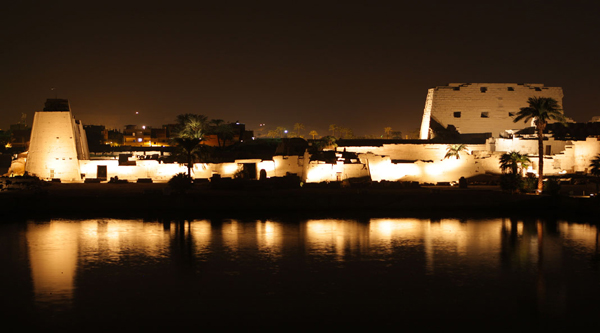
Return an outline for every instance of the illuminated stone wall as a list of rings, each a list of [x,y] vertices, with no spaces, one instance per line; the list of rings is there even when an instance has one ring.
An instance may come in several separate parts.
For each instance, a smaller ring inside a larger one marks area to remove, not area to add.
[[[439,160],[443,159],[447,152],[448,146],[447,144],[404,144],[384,144],[380,146],[346,146],[337,148],[338,152],[345,149],[349,152],[360,153],[371,153],[383,156],[388,156],[393,160],[410,160],[414,161],[419,160]],[[467,147],[468,154],[474,151],[482,151],[486,149],[486,144],[469,144]]]
[[[597,157],[600,153],[600,143],[597,138],[588,138],[584,141],[574,141],[573,144],[573,168],[575,172],[589,172],[590,167],[589,166],[592,160]]]
[[[307,183],[312,183],[336,181],[342,181],[349,178],[356,178],[370,176],[366,165],[361,163],[345,164],[341,162],[337,163],[325,163],[322,161],[312,161],[307,164],[305,172],[305,177],[304,181]]]
[[[431,161],[426,161],[420,160],[411,162],[409,161],[394,161],[387,156],[382,156],[371,154],[360,154],[359,157],[369,168],[369,172],[373,181],[413,181],[421,183],[431,183],[457,181],[461,176],[466,178],[480,174],[485,173],[483,166],[476,161],[476,157],[472,155],[464,155],[459,159],[453,158]]]
[[[70,111],[44,111],[42,112],[36,112],[33,123],[29,150],[25,169],[28,173],[33,174],[43,179],[51,179],[56,178],[65,181],[81,181],[79,160],[85,160],[89,159],[89,152],[82,124],[74,120]]]
[[[459,133],[490,133],[495,137],[506,130],[511,129],[522,129],[531,125],[524,122],[513,123],[514,116],[522,107],[527,106],[527,98],[532,97],[550,97],[555,99],[562,105],[563,92],[561,87],[546,87],[542,84],[490,83],[452,83],[447,86],[440,86],[429,90],[427,97],[420,134],[421,139],[428,139],[430,119],[434,119],[446,128],[450,125],[455,126]]]
[[[493,152],[497,151],[502,152],[516,151],[522,154],[534,155],[538,155],[538,141],[536,137],[526,139],[518,138],[507,139],[503,138],[491,138],[486,141],[486,150]],[[553,138],[547,138],[544,142],[544,152],[546,155],[553,155],[564,151],[571,141],[560,140],[556,140]]]

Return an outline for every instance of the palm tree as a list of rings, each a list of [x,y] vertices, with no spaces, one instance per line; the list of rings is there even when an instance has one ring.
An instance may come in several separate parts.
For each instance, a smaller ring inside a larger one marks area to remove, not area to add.
[[[207,117],[203,115],[193,114],[183,114],[177,116],[177,130],[176,137],[173,139],[176,145],[184,157],[187,164],[188,172],[188,176],[191,180],[191,171],[195,158],[199,154],[200,144],[206,131],[207,125]]]
[[[590,173],[597,178],[595,182],[596,184],[596,192],[600,192],[600,182],[598,181],[598,177],[600,177],[600,154],[599,154],[592,160],[589,166],[591,169],[590,168]]]
[[[203,115],[193,114],[183,114],[177,116],[177,137],[182,138],[196,138],[201,140],[205,133],[207,125],[207,117]]]
[[[314,137],[318,135],[318,133],[314,130],[313,130],[309,132],[309,135],[311,135],[313,140],[316,138]]]
[[[392,128],[390,127],[386,127],[385,126],[384,131],[386,135],[386,139],[389,139],[389,137],[392,132]]]
[[[267,135],[268,137],[273,138],[279,138],[283,137],[286,131],[284,127],[279,126],[274,130],[270,130]]]
[[[548,122],[553,120],[555,121],[564,122],[565,120],[561,107],[555,99],[546,97],[530,97],[527,102],[528,102],[529,106],[521,108],[514,120],[515,123],[522,120],[526,122],[533,120],[534,125],[536,128],[538,138],[539,168],[538,173],[538,194],[542,192],[543,188],[543,147],[543,141],[544,139],[543,132]]]
[[[467,148],[465,144],[455,144],[453,145],[448,145],[446,154],[443,159],[446,159],[452,157],[456,157],[456,159],[460,159],[460,152],[468,152]]]
[[[296,137],[301,137],[300,132],[302,130],[305,128],[304,124],[300,123],[295,123],[293,128],[294,128],[295,133]]]
[[[191,171],[195,158],[199,154],[200,144],[201,140],[196,138],[175,138],[174,140],[178,148],[185,157],[186,162],[188,171],[187,175],[191,180]]]
[[[502,155],[500,158],[500,169],[504,172],[510,171],[512,175],[522,174],[523,170],[529,166],[530,161],[528,157],[516,151],[512,151]]]
[[[210,133],[216,135],[217,139],[217,143],[219,147],[225,147],[228,141],[232,141],[236,134],[234,129],[231,124],[226,123],[221,119],[214,119],[210,121],[211,128]]]
[[[329,124],[329,131],[332,131],[332,137],[335,137],[335,132],[338,128],[335,124],[331,124],[330,126]]]
[[[353,133],[352,129],[344,127],[337,127],[335,128],[339,131],[339,135],[341,139],[352,139],[353,137]]]

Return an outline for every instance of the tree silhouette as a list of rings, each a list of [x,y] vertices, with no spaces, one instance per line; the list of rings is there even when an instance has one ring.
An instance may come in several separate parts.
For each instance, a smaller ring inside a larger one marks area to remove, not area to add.
[[[596,177],[595,184],[596,182],[596,192],[600,192],[600,183],[598,179],[600,176],[600,155],[597,155],[591,162],[589,166],[590,168],[590,172],[592,175]]]
[[[331,124],[330,126],[329,124],[329,131],[333,132],[332,133],[332,137],[335,137],[335,132],[338,128],[335,124]]]
[[[178,150],[178,155],[183,156],[187,165],[188,172],[188,176],[191,180],[191,171],[194,162],[200,151],[200,144],[205,134],[207,126],[207,117],[203,115],[191,114],[183,114],[177,116],[177,128],[176,137],[172,139],[175,143]]]
[[[285,129],[286,128],[278,126],[275,130],[270,130],[267,135],[268,137],[273,138],[279,138],[283,137],[285,130]]]
[[[304,129],[304,124],[300,123],[295,123],[293,128],[294,128],[296,138],[297,137],[302,137],[300,133],[300,131]]]
[[[386,127],[385,126],[384,131],[386,135],[386,139],[389,139],[389,137],[392,131],[392,128],[390,127]]]
[[[515,151],[511,151],[502,155],[500,158],[500,169],[504,172],[510,171],[512,174],[517,175],[517,174],[521,175],[524,169],[528,167],[530,162],[529,158],[527,156]]]
[[[235,131],[233,127],[229,124],[225,123],[223,119],[214,119],[210,121],[211,128],[209,133],[216,135],[217,139],[217,143],[219,147],[225,147],[228,141],[232,141],[235,135]]]
[[[523,120],[527,122],[533,119],[533,123],[536,129],[538,140],[538,145],[539,163],[538,185],[537,194],[541,193],[543,189],[543,165],[544,151],[543,142],[544,138],[543,133],[549,121],[555,120],[564,123],[565,119],[560,106],[556,100],[552,98],[542,97],[531,97],[527,100],[529,106],[521,108],[519,112],[515,115],[514,123]]]

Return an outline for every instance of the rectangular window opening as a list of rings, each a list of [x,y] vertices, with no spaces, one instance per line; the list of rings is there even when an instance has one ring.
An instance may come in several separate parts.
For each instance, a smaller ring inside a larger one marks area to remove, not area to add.
[[[489,112],[481,112],[481,118],[489,118]]]
[[[454,112],[453,114],[455,119],[456,118],[461,118],[461,112],[459,111],[460,112]]]
[[[510,91],[514,91],[514,87],[507,87],[507,90]]]
[[[480,87],[481,94],[482,93],[488,92],[487,91],[487,87]]]

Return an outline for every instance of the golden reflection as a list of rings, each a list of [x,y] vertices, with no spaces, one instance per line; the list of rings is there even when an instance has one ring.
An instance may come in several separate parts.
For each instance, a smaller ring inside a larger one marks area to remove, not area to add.
[[[283,233],[283,228],[281,224],[276,222],[268,221],[262,222],[257,220],[256,225],[256,229],[258,246],[261,252],[266,253],[273,255],[279,255],[281,251],[283,239],[282,237]]]
[[[81,224],[56,221],[51,221],[50,223],[38,224],[32,222],[27,224],[27,238],[34,291],[36,301],[44,303],[49,302],[56,303],[69,304],[73,298],[74,281],[77,265],[78,243],[77,235]]]
[[[307,253],[319,256],[328,256],[333,255],[336,260],[342,261],[346,255],[349,255],[368,251],[369,233],[368,225],[351,220],[311,220],[306,222],[305,227],[305,243]]]
[[[239,236],[241,225],[236,221],[231,219],[231,221],[223,223],[221,231],[222,235],[223,246],[227,247],[233,251],[237,251],[239,247]]]
[[[559,227],[560,232],[563,236],[566,239],[574,245],[578,250],[586,252],[597,253],[599,245],[599,230],[597,226],[580,224],[572,224],[562,223]]]
[[[428,224],[423,224],[424,220],[414,219],[370,219],[370,241],[371,247],[380,251],[391,253],[393,249],[393,242],[401,241],[404,245],[414,245],[423,237],[425,228],[428,228]]]
[[[108,259],[113,260],[117,260],[130,249],[135,248],[142,248],[144,255],[151,257],[164,256],[169,242],[169,237],[165,234],[162,226],[157,223],[143,223],[138,220],[117,220],[107,219],[105,220],[86,220],[80,222],[81,228],[80,244],[82,257],[83,261]]]
[[[428,220],[412,219],[372,219],[370,225],[370,236],[369,240],[371,251],[392,254],[399,247],[415,247],[420,248],[424,251],[425,269],[430,273],[434,272],[436,259],[448,260],[447,256],[458,256],[468,260],[477,261],[489,260],[489,256],[481,256],[482,253],[492,253],[501,247],[501,232],[503,224],[502,220],[484,220],[467,223],[456,219]],[[497,260],[492,262],[497,265]]]
[[[210,250],[212,242],[212,227],[210,221],[204,220],[199,221],[193,221],[190,226],[189,231],[193,240],[196,249],[196,253],[200,255],[204,255],[210,253]]]

